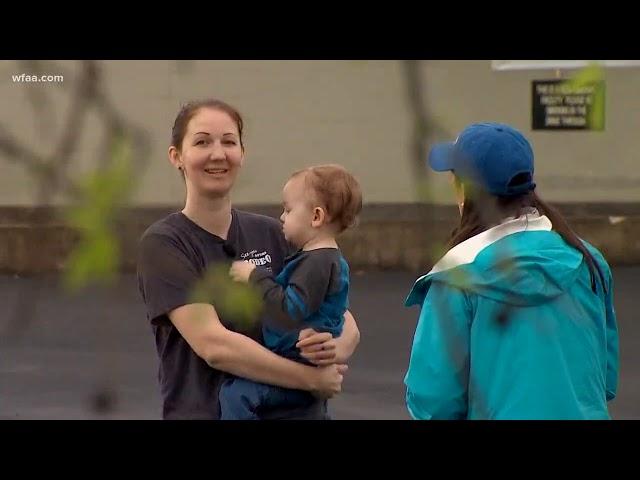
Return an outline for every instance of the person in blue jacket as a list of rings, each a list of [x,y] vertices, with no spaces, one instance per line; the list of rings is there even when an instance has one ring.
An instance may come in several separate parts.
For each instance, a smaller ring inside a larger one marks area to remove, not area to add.
[[[558,211],[540,199],[535,191],[533,150],[523,134],[506,124],[481,123],[468,126],[454,142],[435,145],[429,155],[429,164],[434,171],[450,171],[461,215],[459,226],[452,233],[447,252],[428,273],[416,281],[405,303],[422,307],[414,338],[408,370],[405,378],[407,407],[413,419],[610,419],[607,402],[616,396],[619,360],[617,326],[612,294],[613,284],[610,268],[601,253],[574,233]]]

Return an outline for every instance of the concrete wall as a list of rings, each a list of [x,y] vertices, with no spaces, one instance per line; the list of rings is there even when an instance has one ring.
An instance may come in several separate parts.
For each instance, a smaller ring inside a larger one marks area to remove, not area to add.
[[[100,61],[105,90],[118,109],[150,134],[152,149],[147,169],[138,172],[141,182],[135,205],[173,205],[181,202],[184,193],[180,178],[165,159],[171,126],[181,101],[210,96],[220,97],[237,106],[246,118],[247,164],[234,195],[238,203],[278,203],[281,185],[290,171],[309,164],[340,162],[352,170],[363,184],[366,203],[401,203],[419,201],[411,163],[412,118],[403,63],[394,61]],[[538,184],[547,200],[569,202],[599,201],[640,202],[640,162],[636,139],[640,123],[640,68],[606,69],[606,123],[604,132],[530,132],[531,80],[556,77],[553,71],[493,71],[489,60],[484,61],[424,61],[421,73],[430,125],[437,127],[429,141],[451,138],[463,127],[472,121],[495,120],[514,124],[530,136],[536,153]],[[15,83],[10,75],[25,72],[26,66],[12,61],[1,61],[0,125],[30,148],[47,152],[64,132],[64,120],[79,69],[77,61],[49,62],[44,73],[66,75],[63,83]],[[32,205],[36,202],[35,185],[23,167],[9,164],[0,152],[0,205]],[[72,170],[76,176],[92,170],[103,133],[99,117],[92,111],[83,129],[81,145],[73,156]],[[451,203],[451,198],[440,176],[432,181],[435,203]],[[33,109],[27,99],[35,98],[39,108]]]
[[[419,272],[428,271],[441,255],[443,246],[457,219],[456,207],[419,204],[383,205],[365,205],[358,227],[348,231],[339,238],[339,243],[354,272],[360,269],[401,269]],[[78,235],[62,223],[55,208],[0,207],[0,273],[31,274],[63,270],[69,253],[76,244]],[[627,265],[640,264],[640,206],[636,204],[564,204],[559,207],[577,233],[601,250],[611,265]],[[121,266],[124,271],[135,271],[137,242],[147,226],[171,212],[170,208],[143,207],[129,210],[118,226],[117,233],[122,253]],[[281,213],[277,205],[243,205],[244,209],[276,217]]]
[[[470,121],[497,120],[511,124],[524,131],[532,142],[536,158],[536,176],[541,195],[550,200],[564,202],[640,202],[640,155],[637,137],[640,126],[640,68],[606,68],[605,130],[601,132],[575,131],[531,131],[531,80],[556,78],[556,72],[547,70],[492,71],[489,61],[432,61],[425,63],[423,78],[428,91],[429,107],[438,122],[450,131],[458,131]],[[576,71],[560,71],[561,77],[567,77]]]
[[[420,205],[412,154],[414,105],[410,105],[405,63],[393,61],[99,61],[104,90],[115,107],[150,136],[151,150],[149,159],[136,159],[137,193],[120,231],[124,251],[123,268],[133,269],[136,240],[147,225],[167,211],[179,209],[185,192],[181,177],[169,165],[166,155],[172,123],[181,103],[194,98],[219,97],[238,107],[245,117],[247,161],[234,194],[234,203],[277,216],[281,186],[291,171],[310,164],[340,162],[355,173],[363,186],[365,205],[359,229],[346,234],[341,243],[354,267],[407,268],[418,271],[427,268],[439,243],[443,241],[456,220],[455,209],[445,207],[454,201],[444,176],[430,175],[428,205]],[[606,115],[604,132],[531,132],[531,80],[555,78],[555,71],[494,71],[485,60],[481,61],[421,61],[419,73],[424,89],[424,111],[431,129],[430,142],[454,138],[458,131],[471,122],[489,120],[511,123],[526,132],[535,146],[537,183],[543,198],[561,204],[578,233],[603,250],[612,263],[640,263],[640,160],[636,141],[640,125],[640,68],[606,69]],[[56,210],[38,208],[36,183],[22,164],[16,164],[0,151],[0,272],[31,273],[59,270],[78,237],[58,220]],[[9,133],[25,148],[40,154],[50,152],[66,132],[65,120],[80,70],[78,61],[45,62],[41,73],[65,76],[62,83],[17,83],[11,76],[30,72],[31,66],[11,61],[0,61],[0,134]],[[105,135],[103,122],[96,109],[91,110],[82,126],[81,141],[70,159],[71,176],[77,179],[94,170]],[[66,202],[60,195],[48,202],[55,206]]]

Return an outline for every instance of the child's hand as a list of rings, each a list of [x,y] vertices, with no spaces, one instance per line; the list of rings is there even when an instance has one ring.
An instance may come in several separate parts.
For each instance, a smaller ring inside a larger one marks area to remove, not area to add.
[[[231,277],[234,281],[246,283],[248,282],[251,272],[256,268],[254,264],[247,261],[234,261],[230,269],[229,273]]]

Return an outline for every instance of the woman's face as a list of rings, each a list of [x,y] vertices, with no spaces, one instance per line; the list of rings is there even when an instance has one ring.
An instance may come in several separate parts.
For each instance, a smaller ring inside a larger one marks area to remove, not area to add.
[[[170,161],[184,172],[188,192],[210,197],[223,197],[227,195],[233,186],[239,171],[243,164],[244,154],[241,144],[237,124],[226,112],[217,109],[204,107],[199,110],[189,122],[180,150],[172,146],[169,150]]]

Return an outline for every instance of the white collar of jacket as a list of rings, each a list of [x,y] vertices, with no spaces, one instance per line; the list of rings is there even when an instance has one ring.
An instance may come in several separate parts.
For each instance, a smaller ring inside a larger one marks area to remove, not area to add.
[[[437,262],[429,272],[416,280],[404,303],[407,307],[421,303],[430,282],[432,275],[457,267],[471,263],[475,260],[479,253],[490,245],[507,236],[515,233],[527,231],[550,231],[552,227],[551,221],[545,215],[541,215],[537,212],[526,214],[516,218],[506,219],[503,223],[470,238],[452,248]]]
[[[452,248],[440,259],[428,273],[417,279],[411,291],[405,301],[405,306],[411,306],[422,302],[430,281],[430,276],[459,266],[472,263],[482,250],[494,243],[512,234],[527,231],[549,231],[553,228],[551,222],[546,216],[536,213],[526,214],[516,218],[506,219],[503,223],[472,237]]]
[[[462,265],[472,263],[480,252],[488,246],[509,235],[520,232],[527,231],[550,231],[552,228],[552,224],[546,215],[540,215],[536,213],[523,215],[517,218],[508,219],[504,222],[496,226],[470,238],[450,249],[434,266],[429,273],[421,277],[418,281],[427,276]]]

